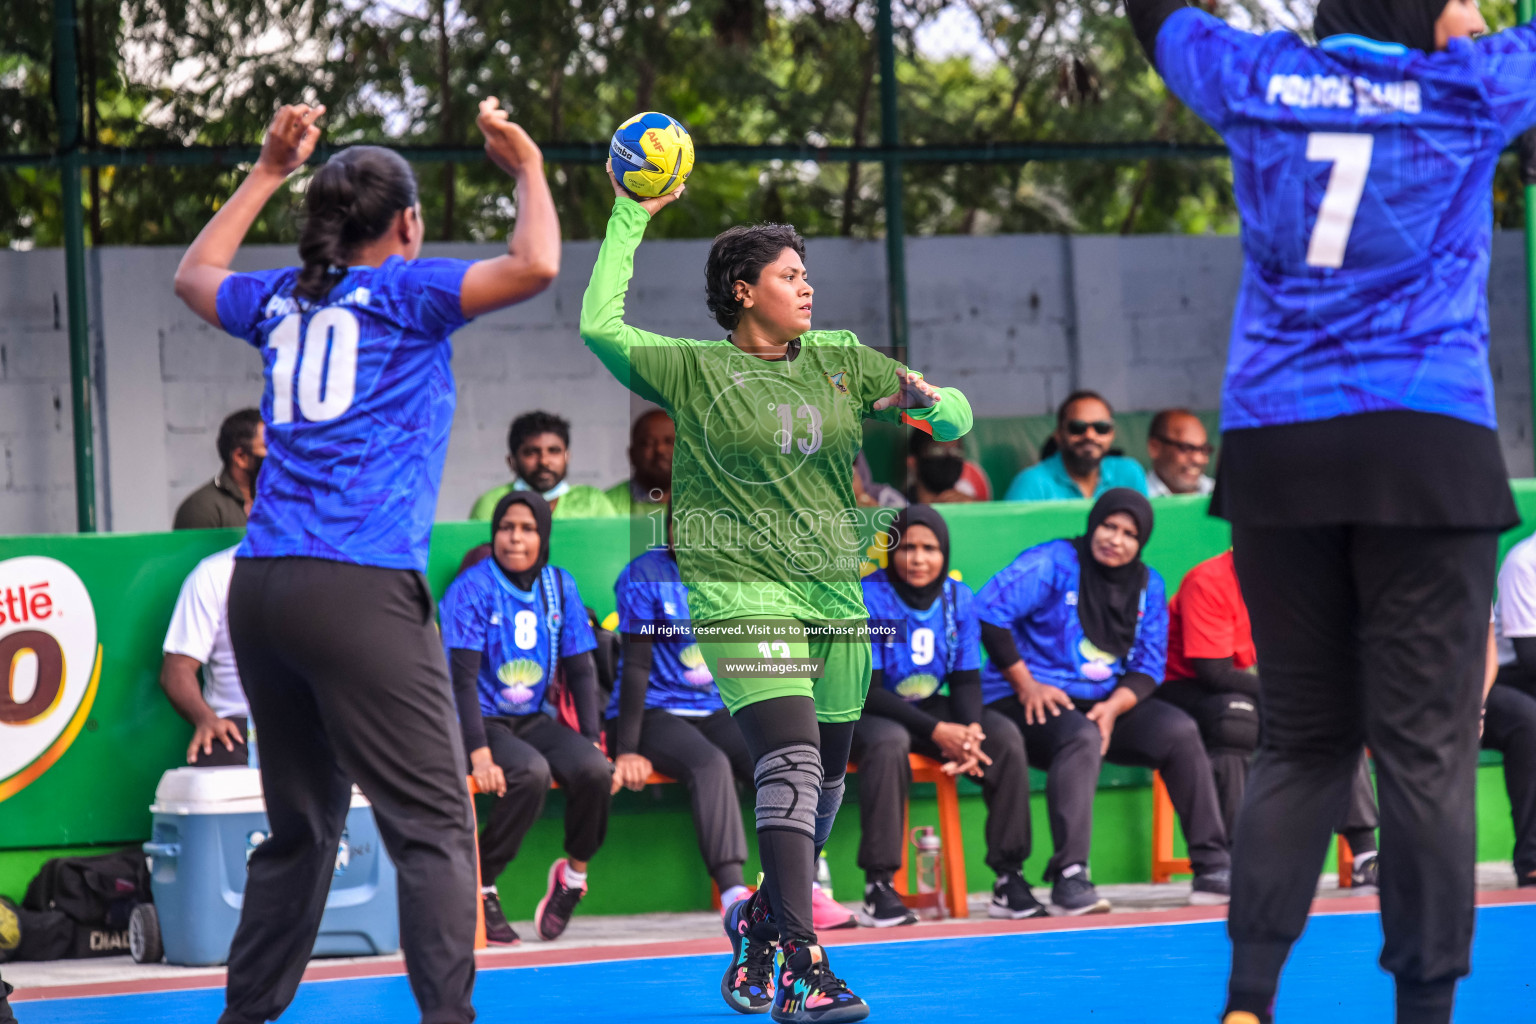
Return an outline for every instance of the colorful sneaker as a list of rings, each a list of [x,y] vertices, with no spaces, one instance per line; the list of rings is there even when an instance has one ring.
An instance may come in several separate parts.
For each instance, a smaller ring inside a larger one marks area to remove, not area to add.
[[[559,938],[567,927],[574,909],[587,892],[586,881],[573,885],[567,885],[565,878],[568,862],[565,857],[555,861],[550,868],[546,893],[537,906],[535,914],[535,927],[542,940],[551,941]]]
[[[1051,895],[1052,912],[1060,916],[1075,916],[1109,912],[1111,908],[1110,900],[1100,897],[1090,880],[1085,865],[1078,864],[1065,867],[1053,883]]]
[[[997,877],[987,915],[992,918],[1018,920],[1048,916],[1048,911],[1034,896],[1026,880],[1016,872],[1007,872]]]
[[[817,931],[832,930],[857,927],[858,923],[854,914],[828,896],[819,885],[813,884],[811,897],[813,920],[813,926]]]
[[[1222,869],[1199,874],[1193,879],[1189,901],[1190,905],[1219,905],[1229,903],[1231,891],[1230,880],[1230,871]]]
[[[767,1012],[772,1008],[777,957],[774,942],[754,937],[755,931],[752,927],[753,896],[734,902],[727,910],[724,919],[725,932],[732,945],[732,957],[721,983],[721,993],[730,1008],[742,1013],[759,1014]]]
[[[864,904],[858,922],[867,927],[882,928],[915,924],[917,920],[916,914],[907,907],[890,881],[881,879],[866,884]]]
[[[1377,854],[1373,853],[1362,858],[1360,862],[1354,865],[1351,871],[1351,891],[1361,895],[1373,895],[1379,893],[1379,867]]]
[[[784,958],[778,986],[771,1012],[772,1019],[781,1024],[840,1024],[864,1020],[870,1014],[868,1005],[848,989],[847,985],[832,972],[824,951],[820,946],[784,943]]]
[[[515,945],[520,942],[520,938],[508,922],[499,900],[499,894],[494,891],[482,893],[487,943],[503,945]]]

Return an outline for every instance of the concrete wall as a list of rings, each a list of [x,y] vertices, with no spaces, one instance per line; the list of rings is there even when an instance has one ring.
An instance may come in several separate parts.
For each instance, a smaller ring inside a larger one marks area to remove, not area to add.
[[[1043,413],[1078,386],[1097,388],[1121,410],[1217,406],[1241,255],[1236,238],[999,236],[918,238],[908,243],[912,362],[936,378],[963,388],[980,417]],[[217,471],[214,433],[229,410],[259,403],[262,381],[257,352],[197,320],[170,292],[179,249],[101,249],[90,254],[99,508],[103,528],[120,531],[166,529],[177,502]],[[576,333],[580,299],[596,253],[595,242],[567,245],[561,279],[541,297],[468,326],[454,340],[459,402],[438,511],[440,519],[460,519],[480,492],[505,480],[505,431],[516,412],[543,407],[573,420],[572,481],[606,486],[626,476],[626,428],[639,407],[582,346]],[[0,534],[72,531],[74,498],[63,262],[57,251],[0,255]],[[1492,358],[1506,458],[1515,476],[1532,473],[1530,353],[1526,339],[1523,241],[1517,233],[1497,235],[1491,279]],[[644,246],[627,306],[630,322],[668,335],[718,337],[701,301],[705,241],[657,241]],[[871,344],[887,339],[882,243],[827,239],[809,243],[819,326],[852,328]],[[238,269],[270,268],[292,261],[290,248],[255,247],[242,251]],[[476,258],[499,251],[497,246],[428,245],[426,255]]]

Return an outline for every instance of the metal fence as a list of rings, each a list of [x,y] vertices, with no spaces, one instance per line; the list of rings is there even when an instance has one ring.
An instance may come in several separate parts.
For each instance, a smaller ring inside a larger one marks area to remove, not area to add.
[[[0,150],[0,175],[53,176],[28,201],[47,206],[56,179],[58,238],[66,253],[78,526],[95,528],[85,243],[177,241],[175,215],[156,206],[142,220],[169,225],[158,237],[113,235],[114,183],[186,198],[191,217],[201,216],[231,190],[240,166],[255,159],[262,120],[281,100],[324,100],[331,126],[315,161],[342,145],[377,141],[440,176],[423,197],[446,237],[491,237],[515,216],[490,198],[496,186],[470,127],[476,97],[497,94],[542,145],[568,225],[601,224],[607,131],[634,110],[659,109],[680,114],[694,133],[700,161],[718,181],[663,229],[705,235],[742,218],[778,219],[789,208],[805,231],[884,238],[890,350],[902,356],[908,347],[904,242],[910,226],[919,232],[1200,230],[1211,210],[1235,225],[1225,151],[1213,133],[1161,89],[1124,20],[1120,0],[391,0],[307,0],[278,15],[259,0],[224,0],[225,23],[186,22],[194,3],[171,7],[143,0],[21,0],[52,16],[50,113],[16,151]],[[1206,0],[1205,6],[1251,24],[1292,24],[1302,0]],[[123,71],[112,90],[102,85],[103,66],[147,54],[163,57],[159,74],[202,62],[173,87]],[[117,54],[103,53],[101,20],[115,17]],[[140,23],[128,16],[141,8],[160,21]],[[0,92],[11,72],[0,49]]]

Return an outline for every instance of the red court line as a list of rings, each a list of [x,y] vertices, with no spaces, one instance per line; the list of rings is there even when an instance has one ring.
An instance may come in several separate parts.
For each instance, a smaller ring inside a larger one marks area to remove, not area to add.
[[[930,923],[917,928],[874,929],[860,928],[824,932],[819,936],[824,945],[857,945],[890,942],[908,942],[1009,934],[1144,927],[1225,919],[1226,906],[1207,906],[1017,921],[983,919]],[[652,958],[659,954],[656,943],[632,943],[619,945],[554,948],[541,945],[481,951],[475,957],[480,970],[565,965]],[[219,968],[188,975],[18,989],[11,997],[12,1002],[98,997],[154,992],[223,988],[227,972]],[[399,957],[363,962],[341,963],[313,962],[302,978],[306,982],[404,975],[404,963]],[[1380,909],[1377,897],[1339,897],[1315,899],[1311,914],[1375,913]],[[668,943],[664,948],[666,957],[720,954],[728,950],[723,936]],[[1479,907],[1536,903],[1536,888],[1478,892],[1476,903]]]

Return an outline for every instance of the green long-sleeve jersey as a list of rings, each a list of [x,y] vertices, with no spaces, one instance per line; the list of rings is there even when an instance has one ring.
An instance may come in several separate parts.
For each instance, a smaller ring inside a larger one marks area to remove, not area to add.
[[[624,323],[624,303],[638,246],[650,217],[636,201],[618,198],[581,308],[580,331],[585,343],[630,391],[667,409],[676,426],[672,490],[674,543],[682,579],[690,588],[690,612],[696,621],[785,616],[811,621],[852,620],[865,618],[858,569],[862,554],[852,477],[853,463],[862,442],[862,418],[924,420],[939,439],[954,439],[969,431],[973,419],[968,401],[956,388],[941,388],[941,400],[930,408],[873,410],[874,402],[896,393],[905,366],[862,344],[848,331],[809,331],[783,360],[766,360],[739,350],[730,340],[683,340],[646,332]]]

